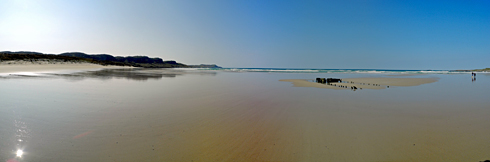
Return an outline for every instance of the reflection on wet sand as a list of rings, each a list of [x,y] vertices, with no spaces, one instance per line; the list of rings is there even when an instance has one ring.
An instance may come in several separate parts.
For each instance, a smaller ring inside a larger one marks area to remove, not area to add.
[[[88,78],[95,79],[107,80],[114,79],[124,79],[140,81],[153,80],[158,80],[164,78],[172,78],[188,74],[207,75],[211,76],[215,76],[217,72],[209,71],[190,70],[172,69],[159,69],[137,68],[133,68],[129,69],[125,68],[126,69],[105,69],[94,71],[86,71],[70,73],[61,74],[51,73],[47,73],[35,74],[37,73],[29,74],[13,74],[6,76],[0,76],[0,79],[23,78],[30,78],[49,77],[47,78],[56,77],[61,77],[70,80],[83,80]]]
[[[22,112],[18,112],[12,111],[12,113],[7,113],[11,115],[11,118],[3,118],[4,122],[11,120],[10,122],[13,122],[13,127],[7,128],[5,133],[0,133],[3,138],[8,140],[4,143],[0,144],[0,150],[4,149],[10,152],[4,152],[0,154],[0,158],[8,158],[7,162],[15,162],[22,161],[23,155],[25,154],[24,150],[26,146],[30,139],[30,127],[29,129],[28,124],[24,119],[23,121]],[[7,133],[11,131],[11,134]]]
[[[479,82],[469,83],[469,77],[460,75],[428,75],[427,78],[438,77],[438,81],[418,86],[404,87],[400,78],[375,80],[379,75],[369,77],[347,74],[337,76],[341,78],[365,78],[361,81],[350,80],[353,84],[362,83],[375,84],[390,85],[390,90],[337,91],[314,88],[301,88],[291,87],[291,83],[276,81],[283,78],[314,78],[314,74],[220,73],[216,75],[189,70],[171,69],[143,69],[139,70],[120,70],[76,73],[71,76],[48,75],[53,78],[78,78],[86,80],[71,82],[67,79],[0,79],[0,117],[0,162],[27,161],[245,161],[443,161],[483,161],[488,159],[490,131],[488,127],[490,110],[488,76],[479,76]],[[128,76],[160,76],[155,78],[163,78],[165,74],[175,74],[175,78],[143,82],[127,81]],[[26,134],[25,138],[16,138],[22,133]],[[309,81],[297,81],[302,84]],[[315,85],[323,84],[310,82]],[[99,79],[120,78],[104,80]]]

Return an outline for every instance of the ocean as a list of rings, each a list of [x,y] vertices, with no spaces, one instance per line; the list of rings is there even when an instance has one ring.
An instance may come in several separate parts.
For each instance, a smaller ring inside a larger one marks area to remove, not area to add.
[[[239,72],[257,72],[280,73],[349,73],[347,74],[357,73],[366,74],[364,73],[383,74],[459,74],[472,73],[467,71],[449,70],[401,70],[379,69],[305,69],[297,68],[299,69],[291,68],[203,68],[197,70],[216,71]]]

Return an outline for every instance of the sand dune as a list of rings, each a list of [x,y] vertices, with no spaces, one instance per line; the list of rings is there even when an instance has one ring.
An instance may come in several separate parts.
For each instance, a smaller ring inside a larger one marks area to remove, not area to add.
[[[54,72],[59,71],[82,70],[86,70],[106,68],[131,68],[133,67],[115,66],[105,66],[97,64],[93,64],[84,62],[68,62],[52,60],[41,60],[31,61],[18,60],[14,61],[0,61],[0,73],[5,73],[9,74],[13,73],[30,72]]]

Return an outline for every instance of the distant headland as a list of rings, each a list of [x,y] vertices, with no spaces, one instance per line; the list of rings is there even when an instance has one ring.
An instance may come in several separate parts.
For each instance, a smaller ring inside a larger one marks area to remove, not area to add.
[[[0,54],[0,62],[4,61],[27,60],[33,61],[42,60],[53,60],[65,62],[83,62],[103,65],[122,66],[140,67],[147,68],[222,68],[214,64],[188,65],[171,60],[165,61],[160,58],[151,58],[147,56],[128,56],[124,57],[120,56],[114,56],[107,54],[87,54],[80,52],[69,52],[58,54],[46,54],[38,52],[22,51],[16,52],[6,51],[2,51]]]

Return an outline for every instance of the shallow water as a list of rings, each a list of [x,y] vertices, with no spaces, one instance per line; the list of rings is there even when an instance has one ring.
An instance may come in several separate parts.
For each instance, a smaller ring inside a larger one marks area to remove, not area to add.
[[[391,76],[383,74],[353,74],[224,72],[220,71],[137,69],[124,69],[62,74],[47,74],[32,76],[11,76],[0,78],[0,161],[16,160],[21,161],[481,161],[490,158],[490,117],[490,99],[490,75],[478,75],[477,80],[472,82],[470,74],[435,74],[408,76]],[[393,87],[381,90],[338,90],[314,88],[293,87],[291,83],[277,81],[281,79],[312,79],[318,77],[344,77],[439,77],[438,82],[411,87]],[[23,150],[22,157],[16,157],[17,150]]]

